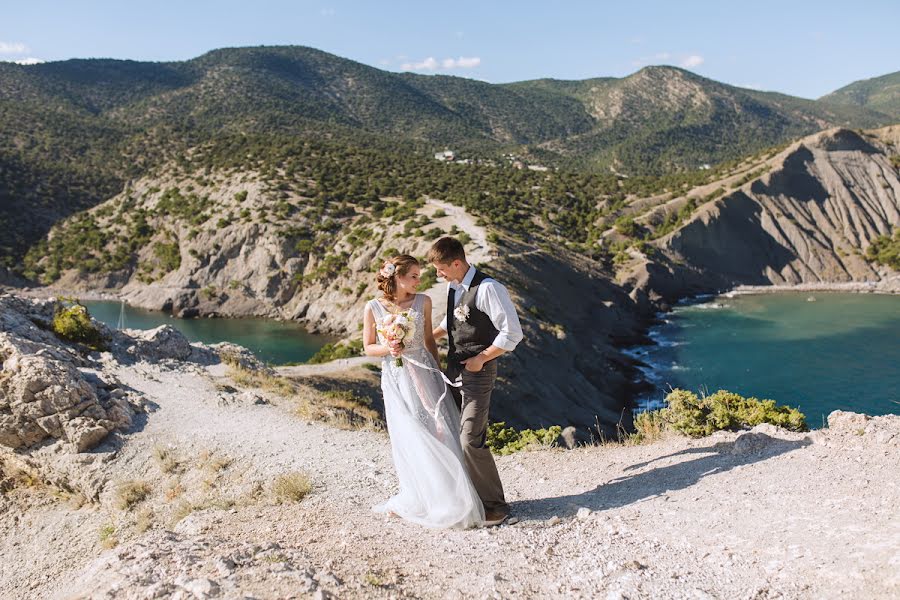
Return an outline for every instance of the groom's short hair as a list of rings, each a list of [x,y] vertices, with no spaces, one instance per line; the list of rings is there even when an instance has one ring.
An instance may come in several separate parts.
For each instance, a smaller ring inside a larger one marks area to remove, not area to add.
[[[451,237],[442,237],[432,245],[427,254],[427,259],[429,263],[449,264],[458,259],[465,262],[466,258],[464,249],[462,243],[456,239]]]

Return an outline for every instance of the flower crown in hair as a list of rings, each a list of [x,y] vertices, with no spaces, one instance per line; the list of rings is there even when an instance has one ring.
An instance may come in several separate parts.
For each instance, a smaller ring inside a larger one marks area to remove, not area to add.
[[[381,267],[380,273],[383,277],[388,278],[394,275],[396,269],[396,265],[390,262],[386,262],[382,268]]]

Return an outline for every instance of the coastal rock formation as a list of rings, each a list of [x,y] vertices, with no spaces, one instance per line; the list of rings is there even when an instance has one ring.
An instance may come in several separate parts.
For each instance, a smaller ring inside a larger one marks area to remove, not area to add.
[[[648,260],[634,275],[631,283],[671,300],[688,294],[745,285],[772,285],[877,281],[889,275],[888,270],[868,262],[862,255],[875,237],[890,234],[900,225],[900,174],[889,158],[893,144],[879,140],[878,132],[865,134],[845,129],[833,129],[801,139],[768,161],[763,174],[751,179],[720,198],[700,206],[687,223],[655,243],[664,256]]]

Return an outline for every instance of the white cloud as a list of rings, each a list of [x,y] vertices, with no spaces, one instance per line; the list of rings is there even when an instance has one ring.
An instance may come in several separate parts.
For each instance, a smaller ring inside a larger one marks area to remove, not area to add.
[[[0,41],[0,54],[23,54],[29,51],[25,44],[18,42],[4,42]]]
[[[420,62],[406,62],[401,65],[401,69],[405,71],[414,70],[436,70],[440,64],[434,57],[429,57]]]
[[[685,58],[681,61],[680,66],[684,68],[693,68],[699,66],[704,63],[704,58],[699,55],[690,55]]]
[[[434,71],[440,68],[445,70],[460,69],[468,69],[478,67],[481,63],[481,59],[477,57],[446,58],[439,61],[433,57],[429,57],[419,62],[406,62],[401,65],[401,70],[408,71],[416,71],[423,70]]]
[[[17,64],[24,65],[32,65],[46,62],[42,59],[32,57],[23,59],[19,59],[12,61]]]

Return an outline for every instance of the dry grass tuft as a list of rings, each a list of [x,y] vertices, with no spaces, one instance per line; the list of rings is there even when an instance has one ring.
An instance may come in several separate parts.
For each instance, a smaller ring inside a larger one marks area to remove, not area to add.
[[[136,517],[135,529],[139,533],[144,533],[152,527],[153,523],[153,512],[148,508],[143,508],[138,513]]]
[[[237,385],[265,390],[286,398],[292,397],[296,391],[296,385],[288,379],[262,370],[255,370],[247,369],[235,364],[230,365],[228,374]]]
[[[117,531],[115,527],[111,524],[107,523],[102,526],[99,531],[99,537],[102,548],[110,549],[118,545],[118,539],[116,535]]]
[[[150,485],[143,481],[137,480],[124,481],[119,485],[116,491],[116,506],[121,510],[128,510],[148,497],[151,493],[151,489]]]
[[[272,485],[272,493],[277,503],[298,502],[302,500],[311,490],[312,486],[308,476],[303,473],[297,472],[293,472],[278,476]]]
[[[173,512],[170,525],[173,526],[192,513],[195,509],[195,507],[192,503],[182,499],[177,504]]]
[[[297,397],[298,402],[296,410],[296,414],[302,418],[312,421],[320,421],[340,429],[351,430],[371,430],[378,431],[383,430],[384,424],[380,414],[370,406],[371,402],[368,398],[360,396],[349,390],[335,390],[323,392],[319,392],[312,389],[305,389]]]
[[[170,502],[179,497],[185,492],[185,489],[181,482],[176,480],[169,483],[164,491],[164,496],[166,501]]]
[[[153,450],[153,455],[161,471],[166,474],[170,474],[176,471],[182,463],[177,457],[173,449],[160,445],[156,445]]]
[[[203,465],[206,470],[213,474],[216,474],[224,470],[233,463],[233,459],[226,456],[211,456]]]

